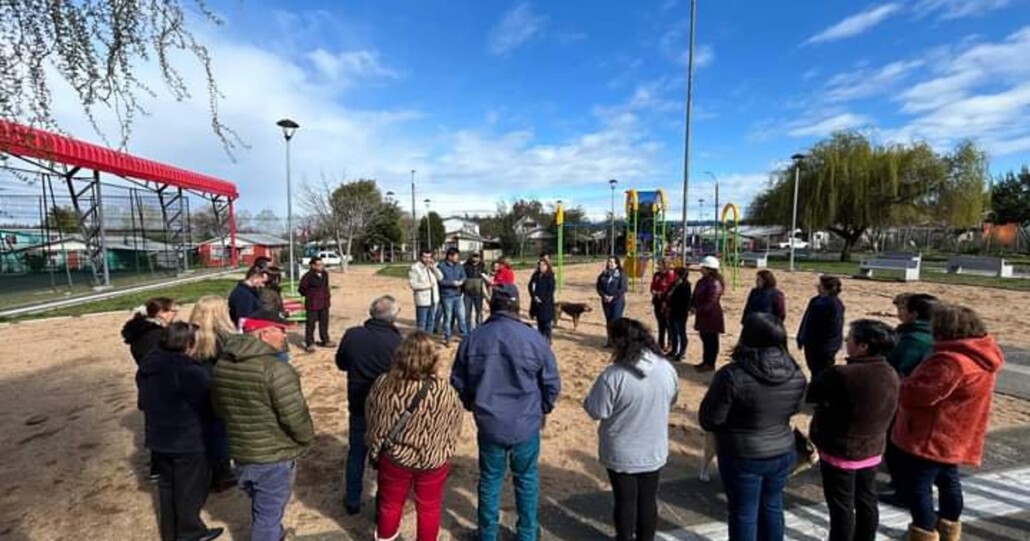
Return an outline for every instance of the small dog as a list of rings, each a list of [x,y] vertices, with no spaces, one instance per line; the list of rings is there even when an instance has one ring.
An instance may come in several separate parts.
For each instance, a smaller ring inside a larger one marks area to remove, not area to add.
[[[797,428],[793,428],[794,443],[797,459],[789,475],[794,476],[817,465],[819,458],[816,449],[807,436]],[[705,432],[704,441],[704,455],[699,474],[699,480],[706,483],[710,481],[710,471],[715,464],[717,448],[714,434],[710,432]]]
[[[582,315],[582,314],[593,311],[592,307],[586,303],[564,302],[559,302],[555,304],[558,311],[558,321],[560,321],[562,314],[568,315],[572,320],[574,330],[578,328],[578,323]]]

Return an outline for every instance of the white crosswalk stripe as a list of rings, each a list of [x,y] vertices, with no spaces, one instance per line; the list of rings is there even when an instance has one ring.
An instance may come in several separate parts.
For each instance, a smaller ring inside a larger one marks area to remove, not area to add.
[[[980,521],[1030,510],[1030,467],[987,473],[963,478],[964,511],[963,518],[967,521]],[[785,517],[788,539],[806,541],[820,541],[828,538],[829,516],[825,504],[788,508]],[[728,526],[722,522],[710,522],[673,531],[660,532],[657,538],[667,541],[715,541],[728,539]],[[908,527],[910,516],[907,512],[889,506],[881,506],[878,540],[899,539]]]

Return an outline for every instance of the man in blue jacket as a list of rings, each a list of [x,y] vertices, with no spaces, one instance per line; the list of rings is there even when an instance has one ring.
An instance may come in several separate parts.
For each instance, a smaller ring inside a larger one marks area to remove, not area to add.
[[[540,433],[545,423],[545,416],[553,410],[560,392],[561,384],[555,357],[544,337],[519,319],[518,290],[512,284],[495,287],[490,300],[491,317],[460,344],[450,378],[466,409],[473,412],[478,431],[480,477],[478,491],[478,527],[480,541],[497,541],[499,529],[499,502],[508,463],[512,466],[518,519],[516,527],[518,541],[536,541],[539,535],[538,517],[539,495],[538,461],[540,452]]]
[[[248,317],[260,310],[262,305],[259,289],[264,286],[267,279],[267,272],[265,268],[255,265],[248,270],[244,280],[239,282],[230,294],[228,298],[230,317],[233,323],[239,327],[241,326],[240,320]]]
[[[443,316],[444,338],[444,344],[449,347],[456,318],[458,327],[463,337],[468,335],[462,296],[463,287],[467,278],[464,266],[459,260],[459,251],[454,248],[449,248],[446,253],[446,258],[438,266],[443,277],[439,282],[441,302]]]

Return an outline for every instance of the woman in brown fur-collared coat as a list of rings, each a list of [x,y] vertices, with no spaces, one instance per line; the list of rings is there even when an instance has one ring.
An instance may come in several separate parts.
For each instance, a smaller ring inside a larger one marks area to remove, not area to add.
[[[366,439],[370,456],[378,470],[378,511],[376,539],[386,541],[397,539],[405,502],[413,486],[417,515],[417,541],[437,541],[439,532],[444,489],[449,472],[449,459],[453,454],[460,431],[463,408],[457,393],[447,380],[436,375],[439,358],[432,335],[419,331],[409,335],[399,346],[389,371],[374,382],[366,404],[367,434]],[[406,424],[391,438],[391,433],[406,410],[424,387],[426,391]]]

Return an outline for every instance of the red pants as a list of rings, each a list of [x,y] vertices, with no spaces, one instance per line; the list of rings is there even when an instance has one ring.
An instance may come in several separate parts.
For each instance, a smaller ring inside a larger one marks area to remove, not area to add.
[[[379,461],[377,502],[378,506],[377,537],[386,540],[394,538],[398,533],[407,497],[413,485],[417,516],[417,541],[437,541],[440,527],[444,489],[450,468],[448,464],[434,470],[424,471],[413,470],[400,466],[384,455]]]

